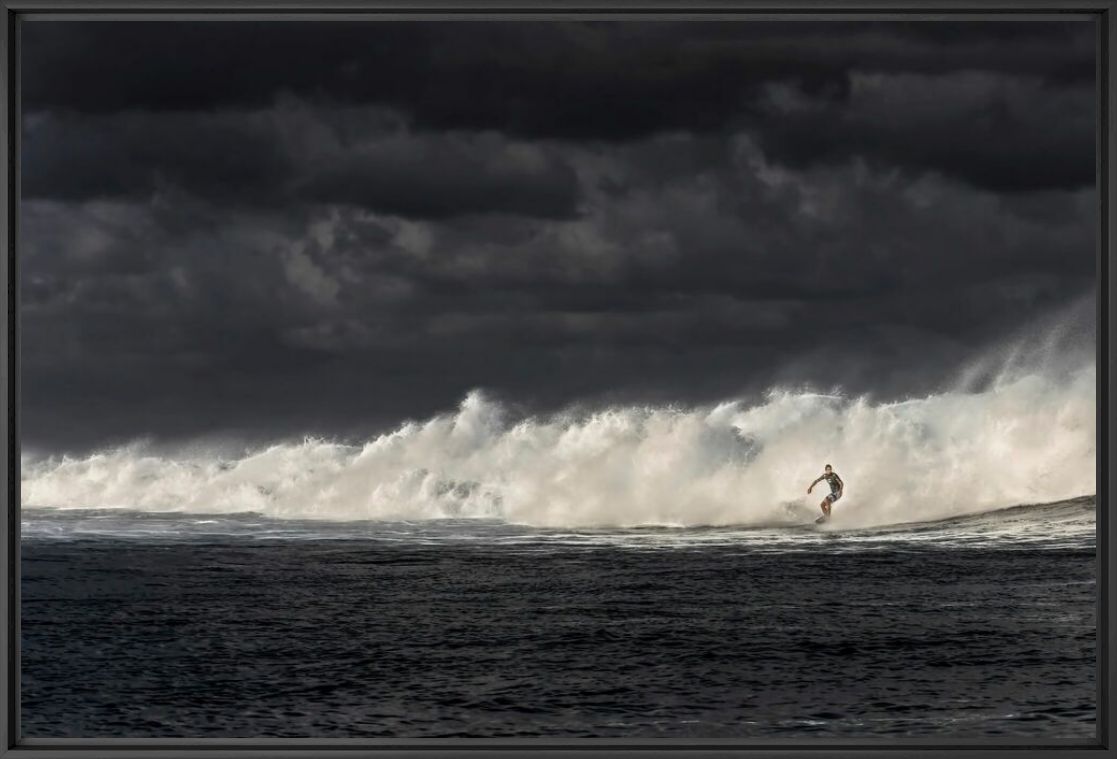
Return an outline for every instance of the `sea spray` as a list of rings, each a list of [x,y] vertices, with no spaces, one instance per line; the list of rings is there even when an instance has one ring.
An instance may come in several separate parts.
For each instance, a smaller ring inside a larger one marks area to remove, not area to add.
[[[931,520],[1022,504],[1056,501],[1096,491],[1096,379],[1093,364],[1057,375],[1021,372],[1001,377],[980,392],[951,391],[898,402],[776,389],[756,404],[737,399],[700,407],[617,406],[590,413],[558,413],[544,417],[512,418],[506,408],[480,391],[471,392],[454,413],[408,423],[357,446],[317,439],[279,443],[231,458],[195,452],[155,455],[142,443],[77,458],[24,459],[20,495],[25,506],[72,509],[109,508],[200,513],[258,512],[276,518],[340,520],[412,520],[482,518],[551,527],[596,527],[778,524],[817,505],[824,491],[807,496],[806,487],[830,462],[848,486],[834,514],[851,527]]]

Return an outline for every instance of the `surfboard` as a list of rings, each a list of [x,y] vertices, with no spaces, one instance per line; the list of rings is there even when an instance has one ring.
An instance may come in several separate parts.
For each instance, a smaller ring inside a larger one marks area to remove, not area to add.
[[[815,524],[820,524],[825,522],[829,520],[829,515],[824,514],[820,516],[815,520]]]

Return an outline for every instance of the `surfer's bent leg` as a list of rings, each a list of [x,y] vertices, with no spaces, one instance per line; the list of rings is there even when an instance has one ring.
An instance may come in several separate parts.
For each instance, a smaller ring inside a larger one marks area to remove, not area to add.
[[[823,512],[828,516],[830,515],[832,506],[839,496],[833,493],[826,496],[821,505]]]

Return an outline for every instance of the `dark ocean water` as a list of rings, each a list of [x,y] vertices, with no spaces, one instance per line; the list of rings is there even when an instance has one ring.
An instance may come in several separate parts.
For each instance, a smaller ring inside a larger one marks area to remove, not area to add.
[[[208,737],[743,737],[869,736],[1091,738],[1095,734],[1096,576],[1093,498],[938,523],[862,531],[687,529],[574,534],[482,522],[324,524],[270,521],[254,515],[215,517],[25,510],[22,570],[22,717],[25,736]]]

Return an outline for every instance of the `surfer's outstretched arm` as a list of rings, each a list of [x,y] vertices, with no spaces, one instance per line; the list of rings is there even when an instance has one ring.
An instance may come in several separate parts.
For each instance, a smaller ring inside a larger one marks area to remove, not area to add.
[[[824,476],[820,476],[813,481],[808,488],[807,493],[810,494],[814,486],[824,478]]]

